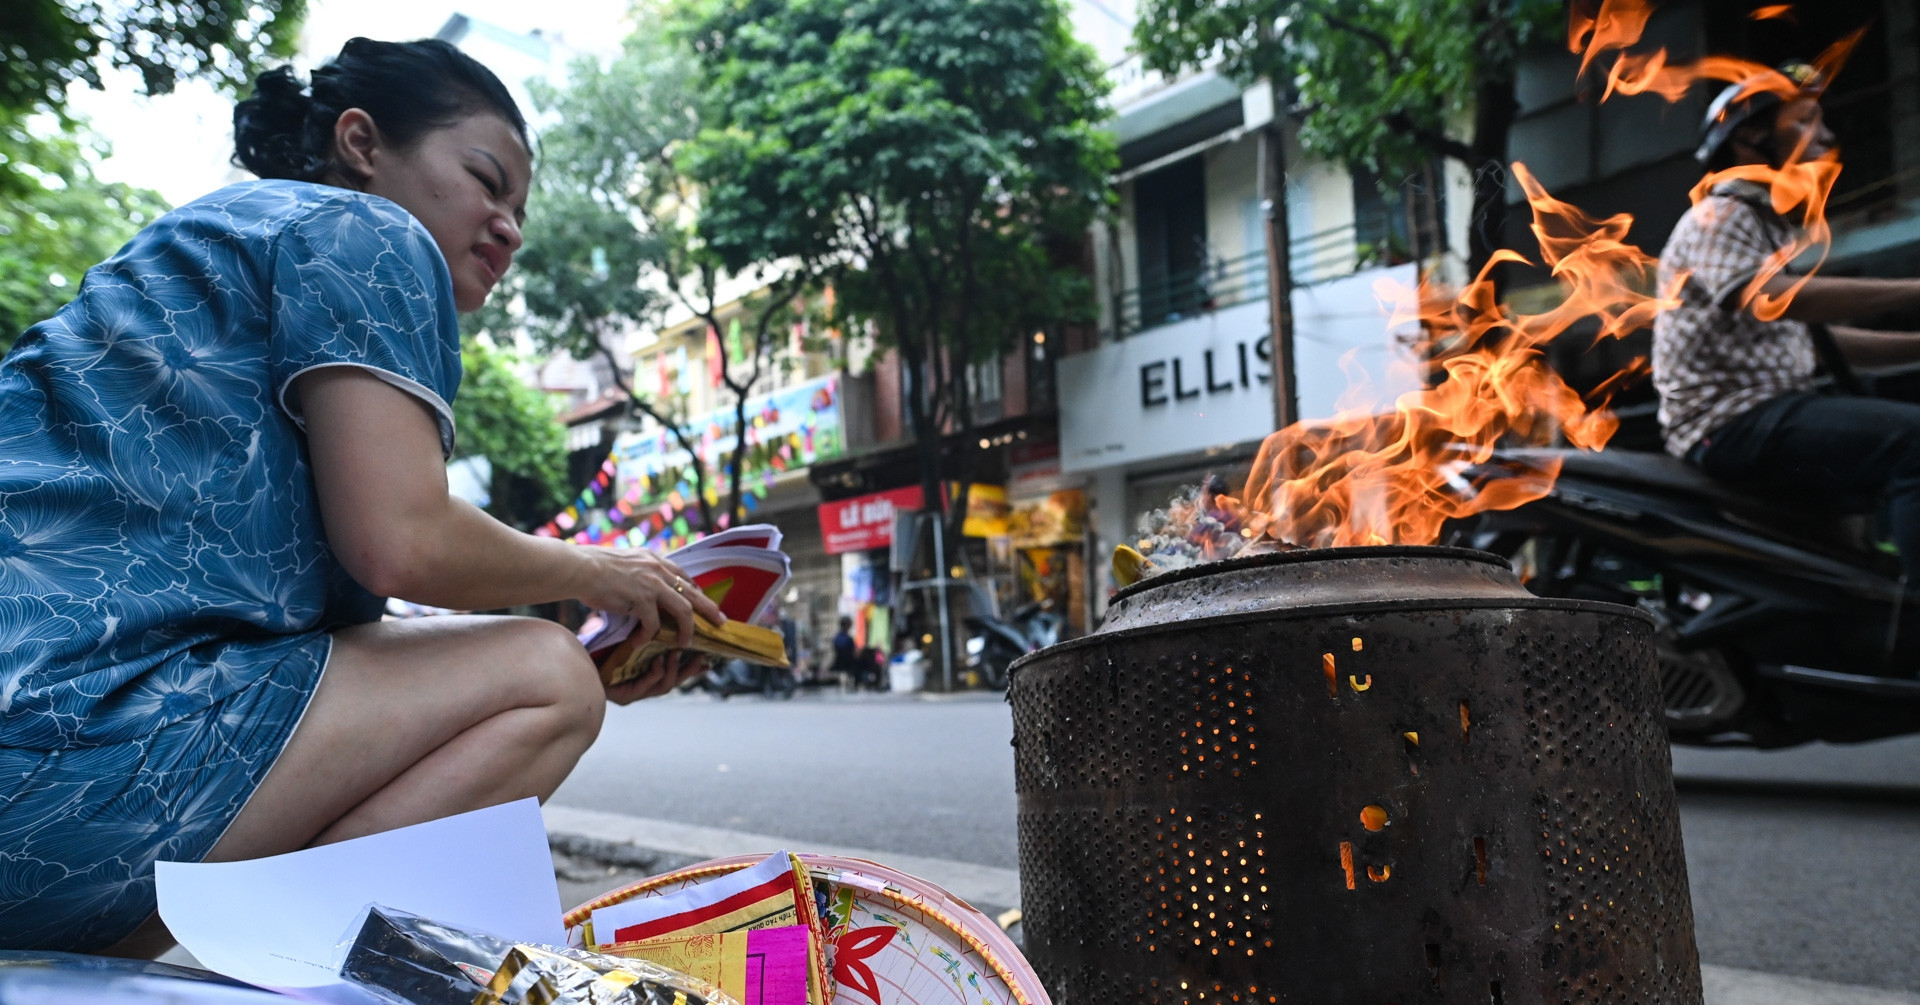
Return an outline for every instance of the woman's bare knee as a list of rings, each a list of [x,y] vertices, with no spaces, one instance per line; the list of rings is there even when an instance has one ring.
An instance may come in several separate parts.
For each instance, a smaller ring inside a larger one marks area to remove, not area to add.
[[[572,632],[553,622],[530,620],[523,624],[523,668],[531,682],[541,690],[545,703],[561,714],[571,733],[582,736],[589,743],[598,732],[605,713],[605,692],[596,669]]]

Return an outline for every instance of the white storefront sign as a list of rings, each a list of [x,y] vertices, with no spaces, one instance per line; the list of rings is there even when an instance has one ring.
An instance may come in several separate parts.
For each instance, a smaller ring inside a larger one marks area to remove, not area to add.
[[[1267,302],[1263,299],[1172,324],[1059,361],[1061,468],[1069,473],[1183,454],[1258,439],[1273,431],[1273,390]],[[1294,290],[1296,381],[1302,414],[1306,419],[1330,418],[1348,382],[1340,361],[1347,354],[1368,374],[1372,393],[1384,402],[1415,386],[1410,369],[1389,365],[1400,353],[1373,285],[1383,279],[1411,288],[1418,282],[1412,265],[1369,271]]]

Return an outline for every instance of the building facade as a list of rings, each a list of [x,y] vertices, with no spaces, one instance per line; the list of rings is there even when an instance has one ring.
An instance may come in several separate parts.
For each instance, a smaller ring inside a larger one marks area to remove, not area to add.
[[[1275,130],[1272,90],[1265,82],[1246,88],[1210,69],[1170,80],[1145,72],[1131,56],[1114,65],[1119,211],[1089,235],[1100,314],[1099,330],[1057,362],[1061,473],[1077,483],[1090,501],[1089,594],[1097,613],[1113,588],[1109,558],[1115,545],[1138,539],[1144,518],[1212,475],[1238,487],[1262,441],[1275,430],[1275,348],[1271,335],[1265,202],[1261,186],[1275,131],[1285,144],[1294,333],[1292,365],[1299,418],[1314,422],[1369,403],[1347,397],[1355,375],[1365,372],[1375,403],[1388,402],[1414,380],[1374,288],[1381,281],[1413,288],[1423,273],[1461,274],[1466,179],[1443,165],[1384,194],[1377,181],[1302,155],[1284,122]]]

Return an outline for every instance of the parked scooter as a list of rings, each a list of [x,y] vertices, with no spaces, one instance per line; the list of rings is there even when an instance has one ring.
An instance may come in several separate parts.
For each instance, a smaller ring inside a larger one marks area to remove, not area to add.
[[[775,667],[750,663],[736,658],[717,662],[703,677],[705,689],[723,700],[735,694],[758,693],[769,698],[792,698],[799,684],[787,667]]]
[[[970,616],[963,620],[969,634],[966,644],[965,668],[979,673],[990,688],[1003,691],[1008,683],[1007,671],[1011,662],[1028,653],[1058,642],[1063,618],[1051,610],[1051,601],[1025,603],[1013,613],[1010,621],[1004,621],[985,615]]]
[[[1804,497],[1713,480],[1692,465],[1660,453],[1524,449],[1501,451],[1491,463],[1467,470],[1456,487],[1486,486],[1482,479],[1545,480],[1557,459],[1560,473],[1546,497],[1507,512],[1489,512],[1461,524],[1444,542],[1496,552],[1511,559],[1529,590],[1544,596],[1602,600],[1633,606],[1652,614],[1668,731],[1675,743],[1776,748],[1816,740],[1850,742],[1920,731],[1920,615],[1905,598],[1900,563],[1872,537],[1862,500],[1836,500],[1813,485]]]

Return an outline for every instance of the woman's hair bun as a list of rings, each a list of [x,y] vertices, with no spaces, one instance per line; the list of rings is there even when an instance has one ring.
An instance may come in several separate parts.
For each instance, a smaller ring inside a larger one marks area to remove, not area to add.
[[[355,37],[347,42],[337,56],[313,72],[311,91],[286,66],[270,70],[256,77],[253,95],[238,104],[234,111],[235,163],[263,178],[319,181],[327,174],[335,151],[334,128],[343,111],[358,108],[368,113],[386,141],[404,149],[433,129],[451,126],[469,114],[498,114],[526,143],[526,124],[508,91],[491,71],[448,42],[436,39],[397,43]]]
[[[261,178],[315,180],[326,170],[327,160],[314,154],[310,136],[317,103],[288,66],[268,70],[256,77],[253,95],[237,104],[234,112],[235,162]]]

